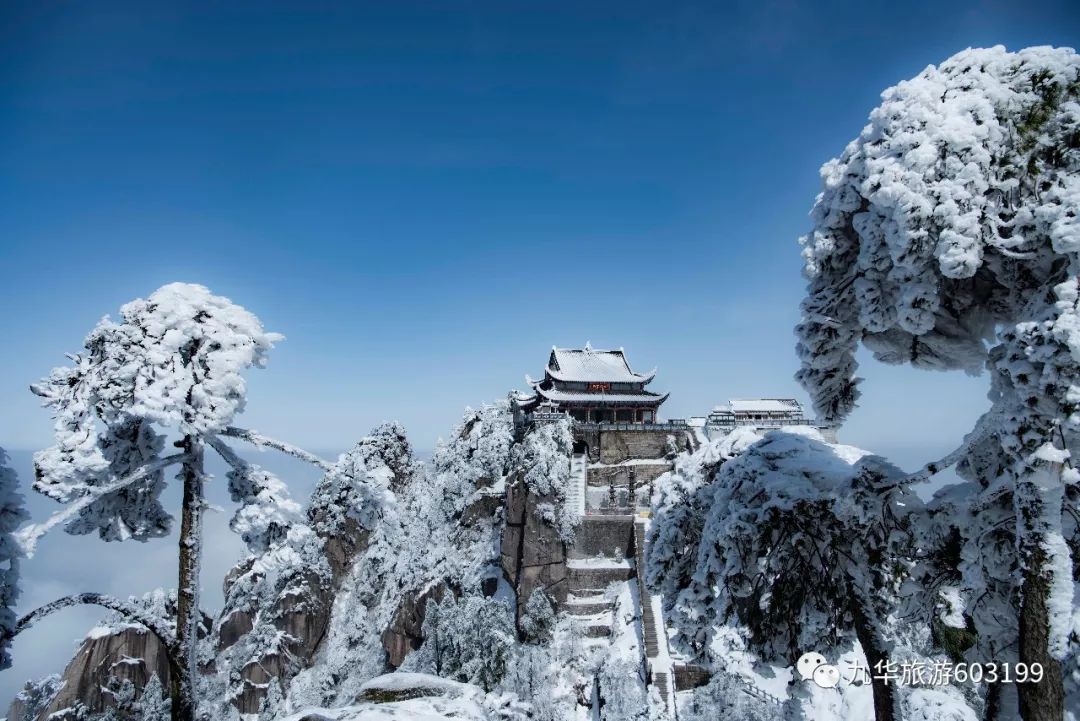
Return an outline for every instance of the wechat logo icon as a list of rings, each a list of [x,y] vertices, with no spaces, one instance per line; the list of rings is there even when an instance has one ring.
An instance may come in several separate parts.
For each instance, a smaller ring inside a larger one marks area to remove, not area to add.
[[[834,665],[828,664],[824,656],[816,652],[806,652],[796,662],[796,668],[803,681],[812,681],[822,688],[833,688],[838,685],[840,678],[840,670]]]

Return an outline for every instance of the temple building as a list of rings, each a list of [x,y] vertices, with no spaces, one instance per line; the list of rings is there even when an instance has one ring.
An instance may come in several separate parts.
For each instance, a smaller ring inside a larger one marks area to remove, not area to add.
[[[724,405],[716,406],[709,414],[704,425],[707,436],[714,439],[726,435],[738,427],[749,427],[762,431],[793,426],[805,426],[817,428],[828,442],[837,442],[836,428],[818,423],[807,416],[802,406],[797,400],[788,398],[760,398],[758,399],[731,399]]]
[[[526,375],[526,381],[533,391],[533,395],[520,395],[515,398],[520,409],[526,413],[567,413],[576,421],[583,423],[608,423],[653,424],[657,422],[659,407],[669,395],[655,393],[644,388],[654,379],[655,370],[642,374],[634,372],[629,365],[622,350],[597,350],[587,344],[583,349],[564,349],[553,347],[542,380],[534,380]]]
[[[806,425],[808,421],[800,403],[794,399],[764,398],[766,399],[731,399],[726,405],[716,406],[708,416],[709,426],[724,427],[746,425],[766,428],[787,425]]]

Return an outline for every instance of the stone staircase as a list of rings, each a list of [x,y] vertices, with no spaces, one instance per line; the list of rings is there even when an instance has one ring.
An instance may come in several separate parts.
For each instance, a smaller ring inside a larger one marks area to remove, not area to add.
[[[656,686],[669,712],[673,711],[674,705],[671,662],[667,647],[667,638],[660,635],[664,632],[661,620],[658,616],[659,605],[646,588],[644,580],[645,561],[644,557],[647,523],[646,519],[637,519],[634,524],[634,543],[636,567],[641,570],[638,576],[638,588],[641,613],[641,627],[646,659],[652,679],[652,684]]]
[[[626,556],[632,542],[632,520],[628,518],[584,516],[579,524],[574,541],[567,550],[567,613],[581,626],[588,645],[605,645],[612,631],[614,600],[604,597],[609,584],[625,581],[633,577],[636,571],[634,561]]]

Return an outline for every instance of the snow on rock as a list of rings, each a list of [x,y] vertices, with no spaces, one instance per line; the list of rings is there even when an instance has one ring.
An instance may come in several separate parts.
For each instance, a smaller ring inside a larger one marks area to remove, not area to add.
[[[492,703],[481,689],[473,685],[455,682],[432,675],[400,672],[379,676],[360,685],[357,703],[335,708],[310,708],[280,719],[285,721],[446,721],[453,719],[464,721],[487,721],[492,718]]]

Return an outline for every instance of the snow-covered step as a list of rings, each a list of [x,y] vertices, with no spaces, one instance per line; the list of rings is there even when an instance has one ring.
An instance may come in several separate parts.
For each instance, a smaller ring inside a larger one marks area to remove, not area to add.
[[[567,548],[569,558],[588,558],[602,556],[614,558],[623,558],[630,554],[634,541],[634,526],[632,516],[605,516],[591,515],[583,518],[576,529],[573,543]]]
[[[573,604],[568,602],[566,605],[566,610],[570,615],[584,617],[607,611],[608,613],[613,607],[613,603],[602,600],[594,603],[579,603]]]
[[[635,575],[635,567],[632,559],[616,559],[601,557],[583,559],[567,559],[567,568],[569,588],[572,592],[587,588],[605,588],[611,583],[628,580]]]
[[[672,682],[667,672],[654,671],[652,675],[652,684],[657,687],[666,706],[670,710],[672,706],[671,702]]]

